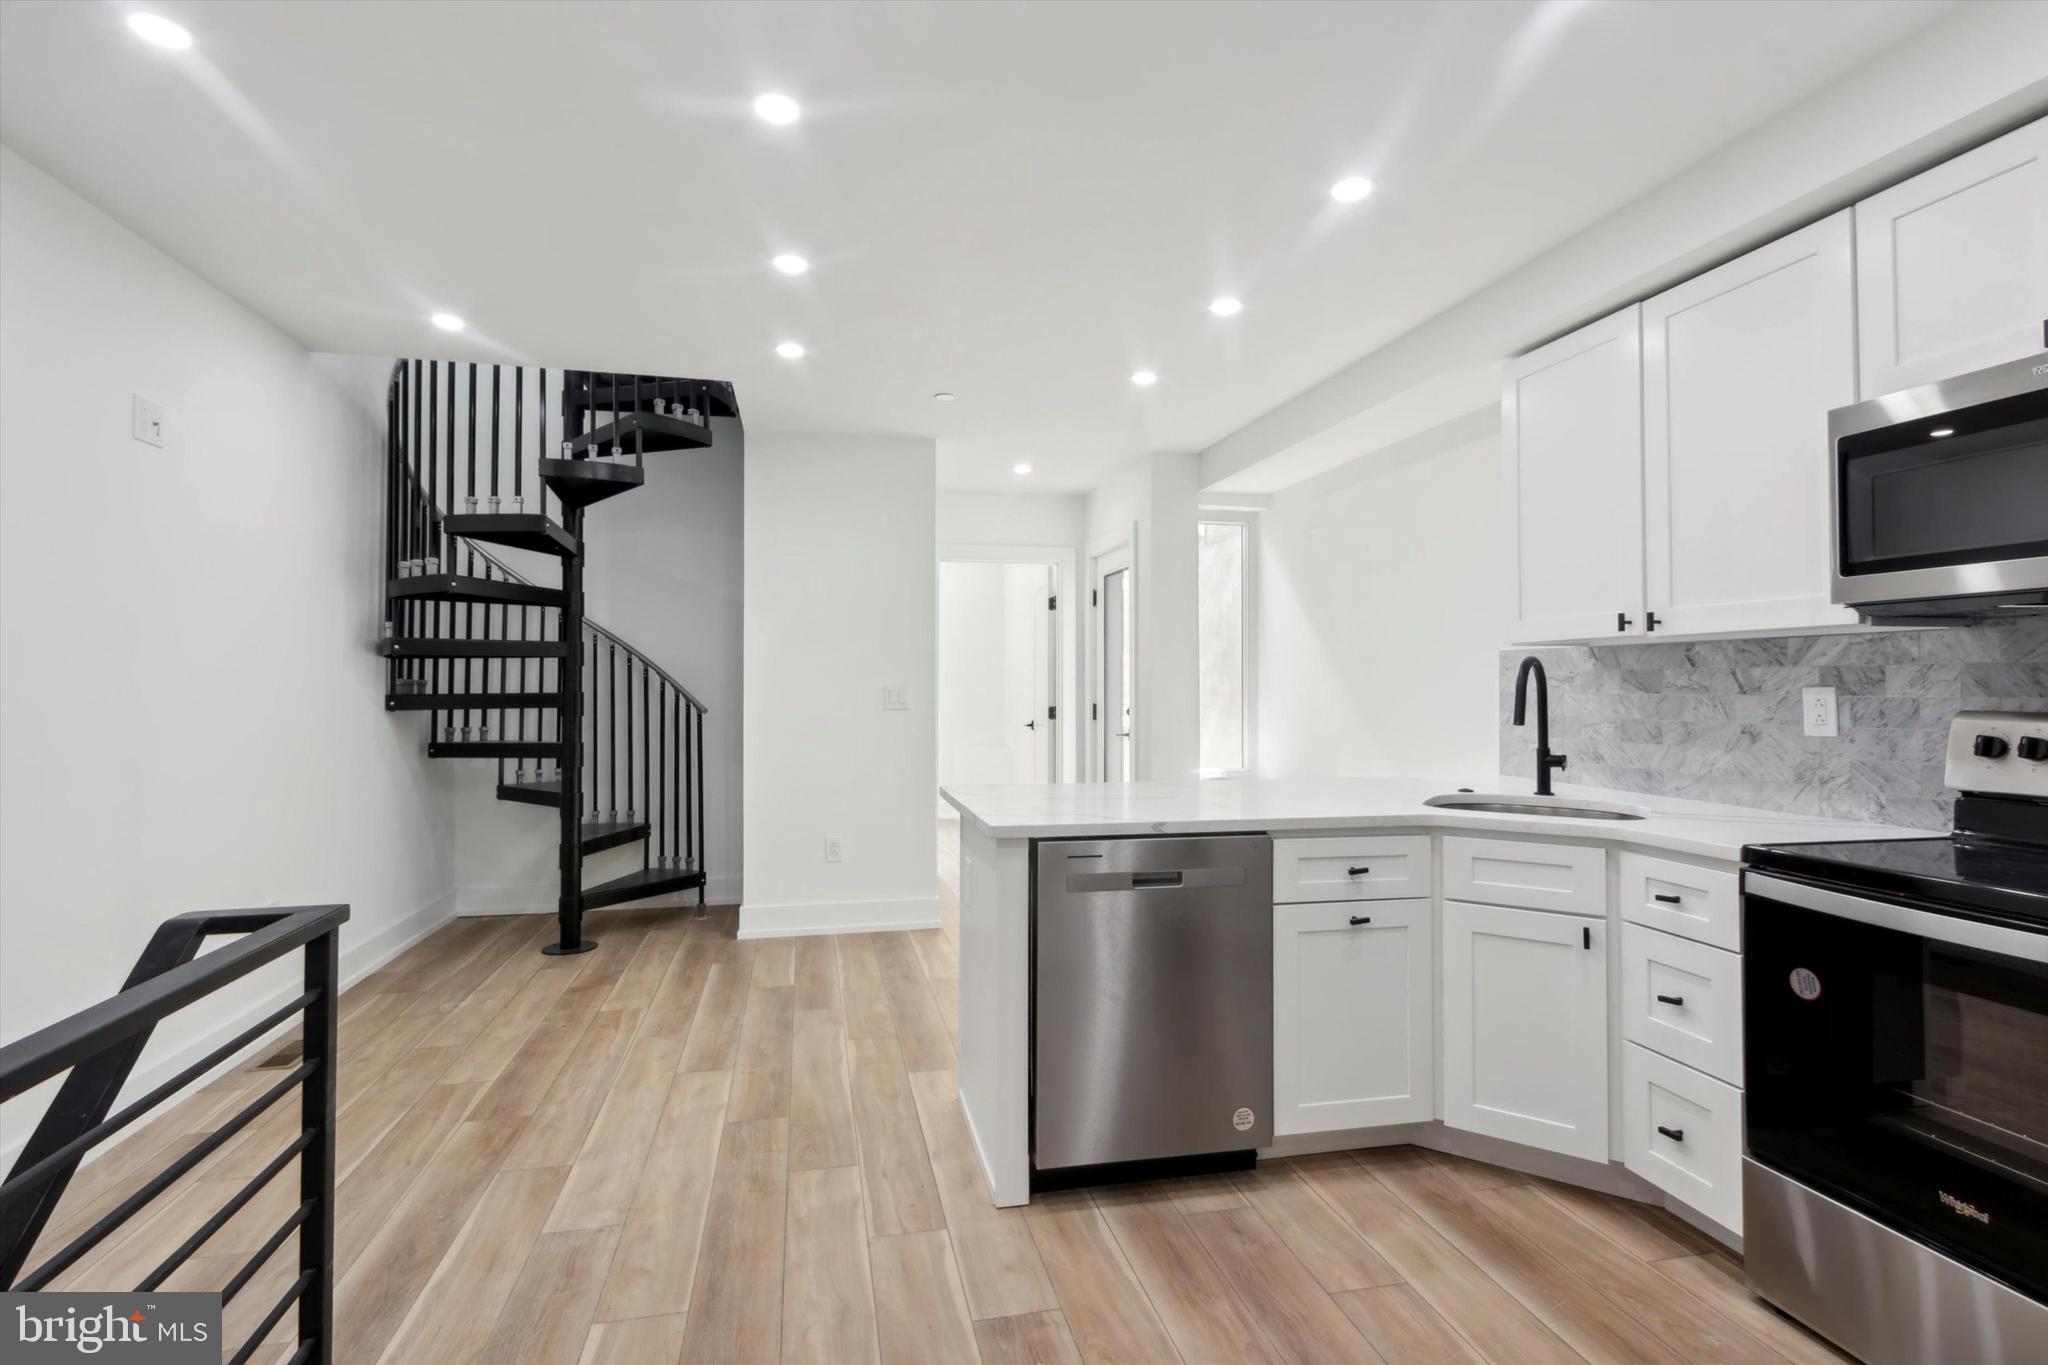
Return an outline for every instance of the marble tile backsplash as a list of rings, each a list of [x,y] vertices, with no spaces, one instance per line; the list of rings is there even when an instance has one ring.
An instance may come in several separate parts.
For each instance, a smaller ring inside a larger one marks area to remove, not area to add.
[[[1775,637],[1720,641],[1510,649],[1501,653],[1501,771],[1533,778],[1534,716],[1526,729],[1510,724],[1515,670],[1528,653],[1542,659],[1549,677],[1552,747],[1570,758],[1558,781],[1791,812],[1933,829],[1948,829],[1954,793],[1942,785],[1949,720],[1961,709],[2048,711],[2048,620],[2038,619],[1865,635]],[[1803,734],[1801,689],[1811,685],[1837,688],[1839,737],[1810,739]]]

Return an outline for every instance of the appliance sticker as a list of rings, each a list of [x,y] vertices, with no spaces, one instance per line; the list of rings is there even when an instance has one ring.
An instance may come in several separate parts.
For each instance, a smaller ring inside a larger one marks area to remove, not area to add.
[[[1822,985],[1818,976],[1809,969],[1802,967],[1793,970],[1788,977],[1791,991],[1802,1000],[1811,1002],[1821,997]]]
[[[1248,1107],[1239,1107],[1233,1115],[1233,1125],[1238,1132],[1248,1131],[1254,1126],[1255,1120],[1254,1111]]]

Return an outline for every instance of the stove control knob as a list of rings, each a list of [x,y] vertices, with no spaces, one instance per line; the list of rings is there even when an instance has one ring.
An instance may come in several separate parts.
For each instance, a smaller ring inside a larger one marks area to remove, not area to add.
[[[2048,761],[2048,739],[2041,736],[2025,736],[2018,741],[2016,752],[2020,758],[2035,762]]]
[[[1999,736],[1988,734],[1980,734],[1975,737],[1973,748],[1974,755],[1981,758],[1996,759],[2004,757],[2008,752],[2010,747],[2007,740]]]

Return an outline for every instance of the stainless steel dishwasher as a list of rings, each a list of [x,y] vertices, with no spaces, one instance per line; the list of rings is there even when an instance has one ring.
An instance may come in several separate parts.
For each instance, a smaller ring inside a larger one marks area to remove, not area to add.
[[[1033,1165],[1039,1170],[1244,1151],[1272,1142],[1272,842],[1266,834],[1041,842],[1036,846],[1033,1005]]]

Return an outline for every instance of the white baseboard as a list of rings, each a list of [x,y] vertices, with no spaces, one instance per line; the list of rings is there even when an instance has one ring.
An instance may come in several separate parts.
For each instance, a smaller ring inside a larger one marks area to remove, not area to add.
[[[456,897],[453,891],[444,893],[412,915],[367,938],[350,943],[349,926],[343,925],[340,961],[343,992],[454,918]],[[297,996],[297,987],[275,991],[171,1054],[137,1067],[115,1103],[117,1108],[156,1087]],[[296,1019],[285,1021],[162,1103],[170,1106],[263,1048],[269,1040],[295,1026]],[[34,1129],[32,1124],[20,1136],[0,1146],[0,1170],[10,1169]],[[85,1163],[100,1158],[148,1123],[146,1118],[88,1152]]]
[[[558,910],[558,889],[555,881],[462,887],[457,889],[455,915],[461,917],[556,914]],[[739,873],[712,874],[706,888],[707,903],[719,905],[736,905],[742,901],[742,885]],[[634,907],[696,907],[695,891],[633,903]]]
[[[847,933],[913,930],[940,927],[936,894],[920,897],[802,903],[752,904],[742,901],[737,936],[744,939]]]

